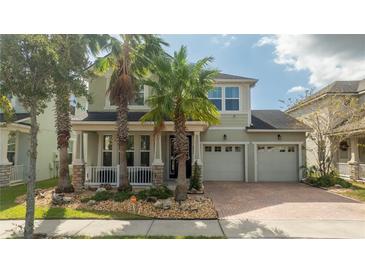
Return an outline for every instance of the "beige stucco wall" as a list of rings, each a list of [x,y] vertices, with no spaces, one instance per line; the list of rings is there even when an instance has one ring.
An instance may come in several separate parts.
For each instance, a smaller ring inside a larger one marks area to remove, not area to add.
[[[57,138],[55,126],[55,117],[54,110],[55,106],[53,100],[47,104],[47,107],[44,113],[38,116],[39,130],[38,138],[38,142],[37,173],[37,180],[44,180],[52,177],[54,165],[53,166],[54,155],[58,155],[57,144]]]
[[[220,116],[220,123],[214,126],[220,127],[224,126],[229,127],[244,127],[248,126],[249,121],[250,105],[250,87],[248,83],[243,83],[229,82],[225,81],[223,82],[219,82],[215,85],[223,87],[228,86],[238,86],[240,90],[240,111],[234,112],[222,112]],[[105,76],[92,79],[89,83],[89,91],[92,98],[92,102],[88,104],[88,110],[91,112],[111,112],[115,111],[115,108],[105,106],[106,96],[106,92],[109,79]],[[148,111],[148,106],[130,106],[130,111]],[[145,99],[147,98],[151,91],[149,87],[144,87],[145,93]]]

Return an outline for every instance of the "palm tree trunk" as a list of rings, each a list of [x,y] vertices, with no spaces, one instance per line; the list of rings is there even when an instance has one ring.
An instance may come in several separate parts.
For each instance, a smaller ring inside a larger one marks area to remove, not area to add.
[[[178,110],[175,117],[174,121],[175,127],[175,147],[176,153],[178,160],[178,172],[177,185],[175,191],[175,201],[182,201],[187,199],[187,193],[188,187],[186,177],[186,164],[188,149],[188,139],[186,135],[186,129],[185,125],[186,121],[184,113],[182,111]]]
[[[24,237],[28,239],[33,238],[34,224],[35,202],[35,196],[34,189],[35,191],[36,172],[37,150],[37,137],[39,128],[37,122],[37,112],[36,105],[37,104],[33,103],[30,110],[31,125],[30,134],[29,168],[27,182],[27,186],[26,209],[26,215],[24,233]]]
[[[130,190],[130,185],[128,179],[127,159],[126,154],[128,138],[128,101],[125,95],[123,94],[118,107],[118,119],[117,117],[118,130],[117,134],[119,146],[120,154],[120,164],[119,181],[120,183],[119,190],[122,191]]]
[[[58,93],[56,99],[56,117],[57,139],[57,143],[60,154],[59,155],[59,172],[58,185],[55,191],[59,193],[64,193],[73,192],[74,189],[70,181],[69,175],[68,160],[68,153],[67,153],[69,142],[71,126],[70,112],[69,107],[69,93]]]

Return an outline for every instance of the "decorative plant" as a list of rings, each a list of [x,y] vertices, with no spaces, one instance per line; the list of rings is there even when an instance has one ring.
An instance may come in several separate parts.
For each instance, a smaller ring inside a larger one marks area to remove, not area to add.
[[[196,190],[200,190],[202,189],[201,174],[201,168],[197,163],[197,161],[195,161],[193,166],[193,170],[192,175],[190,182],[189,190],[196,189]]]

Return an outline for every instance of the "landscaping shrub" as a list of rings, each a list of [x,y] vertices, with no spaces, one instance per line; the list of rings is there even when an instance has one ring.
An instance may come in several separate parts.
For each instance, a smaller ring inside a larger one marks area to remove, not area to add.
[[[118,192],[116,193],[115,193],[113,198],[115,202],[120,202],[124,201],[128,199],[133,195],[135,195],[135,193],[133,192]]]
[[[309,177],[308,179],[308,183],[314,186],[319,187],[326,187],[324,188],[332,187],[336,185],[339,185],[344,188],[349,188],[353,185],[352,184],[345,180],[337,176],[331,175],[323,175],[325,176],[315,177]]]
[[[139,200],[144,200],[152,196],[157,198],[158,199],[166,199],[173,196],[173,191],[171,191],[168,187],[164,186],[160,186],[158,187],[152,187],[148,189],[143,190],[137,193],[136,195]]]
[[[89,199],[91,200],[100,201],[104,201],[112,199],[114,195],[114,193],[107,191],[102,191],[100,192],[96,192],[94,196]]]
[[[195,189],[197,190],[201,190],[202,186],[201,177],[201,169],[199,165],[198,165],[196,161],[195,160],[193,167],[193,171],[192,176],[190,181],[189,190]]]

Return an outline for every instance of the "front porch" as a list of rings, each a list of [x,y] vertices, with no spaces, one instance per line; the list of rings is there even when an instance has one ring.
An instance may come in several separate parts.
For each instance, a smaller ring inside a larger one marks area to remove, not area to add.
[[[26,146],[29,127],[22,125],[14,124],[10,124],[6,126],[0,126],[0,186],[5,186],[22,182],[25,180],[25,165],[28,159]]]
[[[119,146],[117,142],[117,134],[115,128],[115,122],[110,122],[90,123],[81,121],[73,122],[73,127],[76,131],[77,135],[73,161],[73,176],[72,180],[75,188],[80,190],[83,186],[88,187],[95,187],[106,184],[116,187],[119,186],[120,159],[119,158]],[[165,127],[158,133],[154,133],[154,127],[153,123],[129,122],[129,136],[127,148],[127,154],[128,176],[130,184],[134,187],[144,187],[154,185],[165,185],[170,184],[177,176],[177,162],[173,152],[172,141],[174,137],[173,125],[172,122],[166,122]],[[189,153],[187,163],[187,176],[191,176],[192,166],[196,160],[201,166],[200,137],[200,132],[205,131],[208,126],[204,123],[198,122],[187,122],[187,130],[189,141]]]
[[[338,150],[337,157],[336,165],[338,172],[340,176],[346,179],[365,181],[365,137],[360,135],[356,135],[349,138],[341,142]]]

